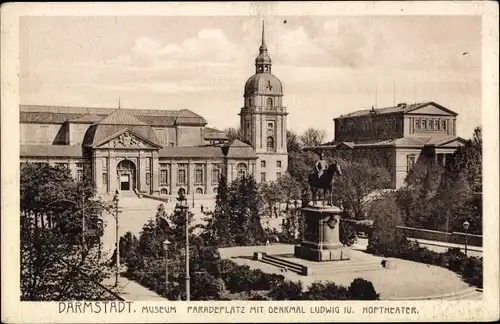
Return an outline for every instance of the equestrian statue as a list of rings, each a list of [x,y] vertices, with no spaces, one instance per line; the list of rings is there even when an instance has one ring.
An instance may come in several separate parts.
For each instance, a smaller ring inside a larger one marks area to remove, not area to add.
[[[339,163],[335,160],[330,166],[324,159],[324,153],[321,151],[319,160],[315,163],[315,172],[309,175],[309,184],[311,189],[312,195],[313,205],[316,205],[316,197],[319,191],[318,189],[321,189],[323,194],[322,200],[324,206],[327,196],[329,201],[329,205],[333,207],[333,198],[332,196],[333,186],[335,179],[335,175],[339,176],[342,174],[341,169]]]

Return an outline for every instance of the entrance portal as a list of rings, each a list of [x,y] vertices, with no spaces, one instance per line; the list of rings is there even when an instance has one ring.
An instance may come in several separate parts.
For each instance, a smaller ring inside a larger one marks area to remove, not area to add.
[[[128,160],[122,160],[117,166],[118,187],[119,187],[121,191],[128,191],[133,189],[136,183],[136,169],[135,165],[132,161]]]
[[[120,190],[130,190],[130,175],[128,174],[124,174],[120,175]]]

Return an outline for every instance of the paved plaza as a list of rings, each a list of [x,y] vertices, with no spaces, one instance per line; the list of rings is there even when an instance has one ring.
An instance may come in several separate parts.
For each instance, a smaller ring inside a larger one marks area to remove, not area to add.
[[[312,276],[303,276],[291,271],[282,272],[278,267],[251,259],[254,252],[262,252],[272,255],[282,256],[287,255],[293,255],[293,245],[277,244],[268,246],[236,247],[220,249],[221,256],[242,265],[247,265],[254,269],[260,269],[265,272],[284,275],[288,280],[301,281],[306,287],[315,281],[331,281],[341,285],[348,286],[354,279],[359,277],[371,281],[382,299],[417,298],[440,299],[440,296],[446,296],[450,299],[457,295],[462,295],[470,300],[482,299],[482,293],[476,291],[466,283],[456,274],[444,268],[411,261],[389,258],[396,263],[396,268],[392,269],[380,268],[379,270],[349,271],[349,264],[354,269],[360,263],[369,263],[380,264],[384,258],[365,253],[357,246],[353,246],[351,260],[326,262],[317,265],[322,268],[322,272],[314,275],[314,269]],[[331,271],[324,271],[327,266],[331,266]]]

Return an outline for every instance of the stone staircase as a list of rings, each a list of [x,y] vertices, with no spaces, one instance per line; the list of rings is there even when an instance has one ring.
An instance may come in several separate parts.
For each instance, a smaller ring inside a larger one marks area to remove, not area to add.
[[[343,261],[339,261],[323,262],[318,264],[313,267],[313,271],[314,275],[318,275],[340,273],[367,272],[372,271],[378,271],[386,269],[377,261],[370,261],[355,259]]]
[[[261,258],[256,258],[261,262],[280,268],[283,271],[292,271],[301,275],[325,275],[343,273],[363,272],[384,270],[384,267],[377,261],[371,261],[356,259],[341,261],[319,262],[304,261],[299,259],[293,258],[280,257],[273,255],[262,254]]]
[[[258,261],[275,266],[281,269],[284,269],[281,271],[292,271],[297,273],[306,275],[306,273],[304,273],[304,267],[298,263],[293,262],[285,259],[280,258],[270,255],[263,254],[261,259]]]

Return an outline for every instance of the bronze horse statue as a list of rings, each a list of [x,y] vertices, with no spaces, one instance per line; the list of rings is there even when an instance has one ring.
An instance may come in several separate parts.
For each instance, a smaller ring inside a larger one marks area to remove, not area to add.
[[[337,162],[333,162],[322,175],[318,178],[317,173],[313,173],[309,175],[309,184],[311,189],[312,195],[313,204],[316,205],[316,196],[318,192],[318,189],[322,189],[323,197],[323,205],[325,205],[325,200],[328,194],[329,196],[329,203],[331,207],[333,205],[333,201],[332,194],[334,181],[336,175],[340,176],[342,174],[340,166]]]

